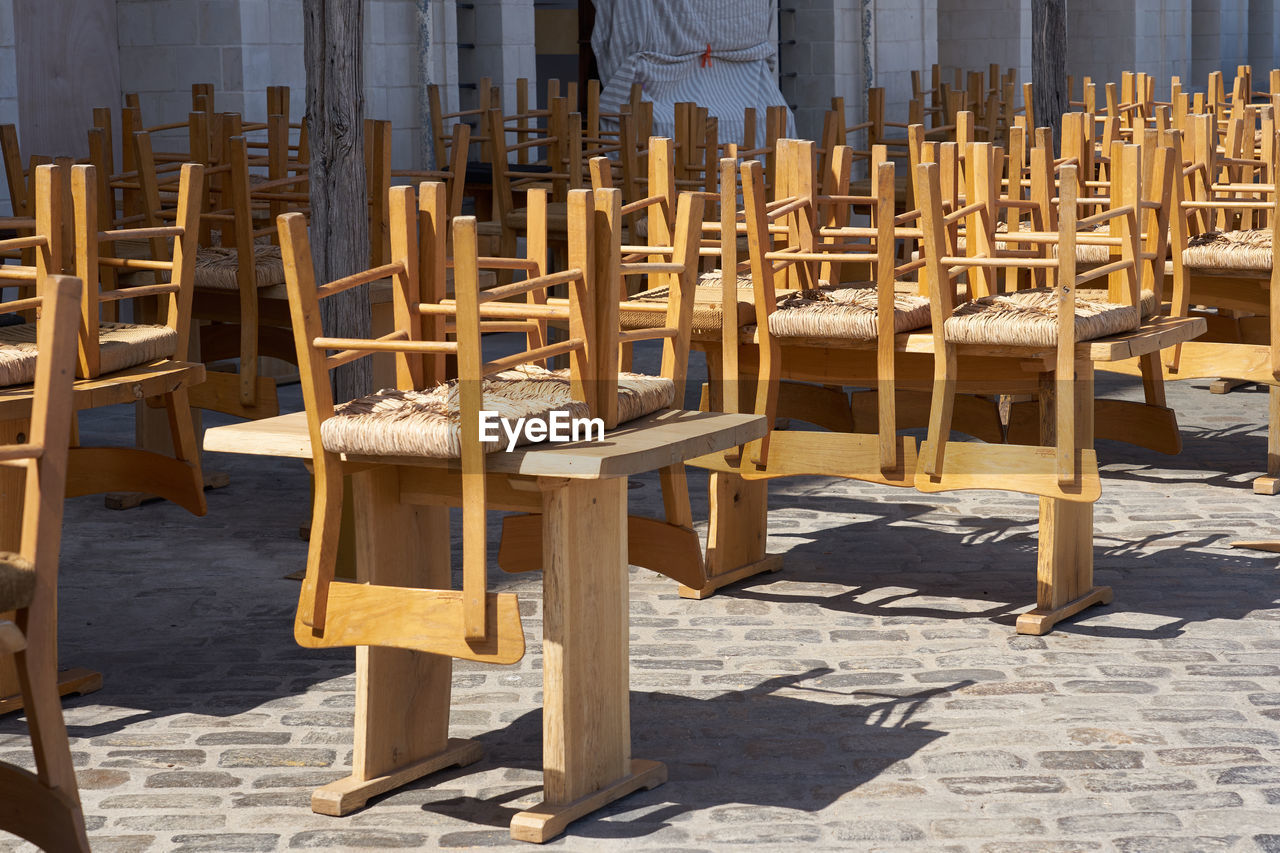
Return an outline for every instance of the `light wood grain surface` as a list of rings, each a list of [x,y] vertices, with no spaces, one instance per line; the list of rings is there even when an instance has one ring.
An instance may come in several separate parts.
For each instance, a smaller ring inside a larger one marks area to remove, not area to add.
[[[606,434],[604,441],[523,447],[509,453],[499,451],[488,456],[488,469],[492,472],[588,479],[628,476],[675,464],[757,439],[765,433],[765,419],[754,415],[669,411],[632,421]],[[209,429],[205,432],[204,450],[209,451],[308,459],[312,456],[305,413],[299,412],[262,420],[238,423]],[[405,464],[448,466],[458,464],[452,460],[416,458],[395,461]]]

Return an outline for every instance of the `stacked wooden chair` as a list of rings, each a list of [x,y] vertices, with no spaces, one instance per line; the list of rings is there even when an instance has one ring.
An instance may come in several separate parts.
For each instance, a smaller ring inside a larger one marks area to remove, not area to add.
[[[704,200],[698,193],[675,193],[669,156],[671,139],[651,138],[651,187],[669,190],[618,207],[618,222],[611,224],[612,243],[596,248],[606,254],[596,280],[605,301],[601,322],[608,329],[618,328],[620,348],[603,351],[605,377],[631,372],[636,343],[664,337],[660,374],[674,383],[676,406],[683,404],[691,339],[711,315],[703,298],[709,274],[698,273]],[[704,583],[704,569],[700,542],[694,526],[684,467],[668,466],[660,471],[664,502],[664,520],[635,515],[629,516],[630,563],[656,571],[694,588]],[[539,519],[533,515],[505,517],[499,563],[506,571],[526,571],[540,566]],[[647,214],[646,239],[644,245],[623,245],[622,236],[633,232],[623,224],[624,213]],[[620,191],[599,185],[594,191],[602,198],[621,198]],[[643,279],[650,286],[634,295],[629,280]],[[605,175],[603,158],[596,158],[593,173],[599,181]],[[531,212],[536,212],[545,198],[537,190],[531,197]],[[551,298],[551,304],[564,304],[562,299]],[[709,318],[719,324],[719,313]]]
[[[42,274],[40,295],[18,301],[29,304],[34,300],[42,310],[33,380],[26,390],[30,397],[28,437],[25,443],[0,445],[0,468],[23,470],[20,542],[14,552],[0,550],[0,642],[0,654],[14,656],[36,764],[36,773],[8,764],[0,764],[0,831],[10,832],[48,851],[89,851],[89,847],[57,684],[57,580],[68,450],[74,417],[72,390],[76,367],[81,285],[75,278]],[[0,302],[0,313],[23,306]]]
[[[306,207],[307,193],[305,176],[285,174],[273,179],[254,180],[247,137],[234,134],[223,141],[224,163],[209,170],[222,179],[222,190],[202,214],[203,231],[217,237],[206,242],[197,253],[194,277],[193,319],[199,324],[199,354],[205,363],[239,359],[235,374],[211,369],[200,395],[201,407],[249,418],[269,417],[279,413],[275,380],[258,369],[263,354],[291,362],[294,358],[284,290],[284,268],[270,215]],[[148,189],[146,203],[149,218],[158,218],[159,195]],[[146,176],[153,165],[140,150],[139,171]]]
[[[1173,350],[1167,365],[1171,378],[1202,378],[1225,377],[1259,382],[1269,387],[1268,445],[1266,472],[1253,483],[1256,494],[1280,494],[1280,290],[1272,257],[1277,203],[1276,182],[1280,177],[1280,145],[1273,116],[1238,129],[1236,138],[1251,140],[1247,147],[1231,146],[1227,155],[1219,152],[1216,121],[1208,115],[1190,117],[1188,138],[1178,138],[1178,156],[1185,177],[1175,185],[1175,213],[1171,218],[1172,267],[1175,286],[1172,313],[1176,316],[1199,316],[1210,325],[1206,337]]]
[[[448,224],[441,185],[424,183],[419,216],[411,188],[392,189],[392,262],[317,288],[311,276],[304,221],[298,213],[283,217],[280,226],[306,402],[315,452],[316,504],[310,553],[295,635],[304,646],[387,645],[493,662],[514,662],[524,651],[515,596],[486,593],[484,527],[486,496],[485,458],[500,442],[479,442],[479,409],[494,409],[507,417],[541,417],[556,407],[600,416],[606,429],[678,403],[687,358],[689,322],[688,300],[673,299],[666,326],[621,335],[616,326],[621,207],[616,191],[572,191],[567,200],[569,268],[481,291],[477,283],[479,265],[509,267],[510,263],[477,255],[475,219],[461,216]],[[410,591],[333,581],[333,563],[345,459],[362,466],[380,459],[398,466],[420,457],[441,494],[458,494],[464,507],[464,577],[462,593],[441,589]],[[394,282],[398,324],[395,331],[374,341],[325,338],[319,327],[317,300],[389,276]],[[397,352],[397,388],[334,407],[326,371],[373,351]],[[529,325],[550,320],[568,324],[569,338],[485,363],[481,356],[482,331],[528,331]],[[655,379],[617,372],[618,344],[647,338],[666,339],[662,375]],[[569,286],[568,300],[519,303],[501,301],[559,285]],[[451,236],[455,298],[445,298],[446,236]],[[532,190],[531,228],[546,229],[541,191]],[[458,379],[443,385],[440,361],[446,354],[457,357]],[[541,366],[548,358],[568,354],[570,367],[557,373]],[[436,466],[450,458],[461,460],[462,477]],[[396,619],[366,619],[387,606],[397,610]],[[454,340],[445,340],[443,318],[450,318]],[[687,223],[697,211],[689,208],[682,217]],[[509,487],[490,485],[500,496]]]
[[[171,453],[138,448],[76,446],[69,454],[68,496],[124,491],[139,492],[166,498],[201,516],[207,510],[188,390],[204,378],[203,367],[180,360],[187,347],[202,168],[193,164],[183,167],[173,224],[147,228],[98,231],[97,178],[92,166],[73,166],[69,177],[63,167],[41,166],[36,169],[36,216],[32,240],[37,248],[34,266],[10,265],[3,268],[8,283],[23,282],[34,288],[42,275],[73,269],[84,282],[77,364],[77,407],[86,408],[150,399],[167,410]],[[37,351],[38,322],[0,327],[0,360],[6,366],[0,384],[12,386],[30,382]],[[122,323],[99,320],[101,305],[124,300],[145,300],[159,302],[157,323]],[[171,241],[156,258],[113,258],[100,252],[102,245],[124,239]],[[147,272],[160,277],[160,281],[104,291],[100,285],[100,269]],[[0,387],[0,420],[18,417],[30,403],[29,394],[20,387]],[[62,241],[63,223],[74,222],[74,241],[68,245]],[[63,202],[69,195],[75,215]]]

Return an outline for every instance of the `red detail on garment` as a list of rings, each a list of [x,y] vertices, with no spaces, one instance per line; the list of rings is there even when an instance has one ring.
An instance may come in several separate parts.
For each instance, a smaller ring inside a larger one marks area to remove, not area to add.
[[[712,47],[710,43],[708,43],[705,51],[702,55],[700,61],[701,68],[708,68],[711,64],[711,55]]]

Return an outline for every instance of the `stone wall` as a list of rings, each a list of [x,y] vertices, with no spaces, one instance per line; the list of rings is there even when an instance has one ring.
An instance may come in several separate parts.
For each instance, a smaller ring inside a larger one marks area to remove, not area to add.
[[[1031,80],[1031,0],[938,0],[937,31],[945,36],[938,39],[938,61],[947,75],[952,69],[985,72],[992,63],[1000,65],[1002,72],[1012,67],[1018,70],[1018,83]]]
[[[19,120],[17,75],[13,9],[13,0],[0,0],[0,124],[17,124]],[[0,181],[0,215],[9,215],[11,211],[7,181]]]
[[[865,113],[866,83],[863,10],[861,1],[848,4],[833,4],[825,0],[784,0],[779,16],[778,42],[779,88],[794,112],[798,134],[817,139],[821,133],[824,117],[833,97],[844,97],[849,123],[860,122]]]

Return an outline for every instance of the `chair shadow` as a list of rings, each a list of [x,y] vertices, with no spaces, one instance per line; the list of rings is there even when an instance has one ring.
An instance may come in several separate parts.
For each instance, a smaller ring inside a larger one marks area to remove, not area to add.
[[[571,832],[576,838],[639,838],[657,832],[680,815],[727,804],[817,812],[948,733],[913,718],[925,702],[968,686],[969,680],[912,692],[894,692],[894,688],[850,690],[823,686],[823,679],[835,673],[829,668],[815,668],[806,672],[775,677],[745,690],[730,691],[708,699],[659,692],[631,694],[633,756],[665,762],[669,781],[653,790],[636,792],[573,824]],[[541,767],[541,712],[536,710],[476,739],[485,746],[485,758],[453,776],[500,767],[537,772]],[[541,786],[535,783],[483,797],[456,797],[423,803],[422,810],[504,830],[530,798],[538,800]],[[435,777],[421,788],[448,782],[446,777]],[[768,785],[758,782],[766,774]]]
[[[771,554],[779,540],[792,539],[781,573],[756,576],[718,591],[717,595],[776,604],[814,604],[833,612],[884,619],[886,624],[982,618],[1012,628],[1019,613],[1035,605],[1038,534],[1033,501],[1024,520],[1011,521],[1007,515],[982,517],[947,514],[945,528],[936,523],[939,506],[916,503],[884,503],[824,494],[821,501],[824,518],[854,517],[859,521],[792,534],[777,523],[787,510],[813,511],[813,496],[770,491]],[[1188,541],[1185,531],[1169,531],[1121,541],[1098,536],[1094,545],[1095,584],[1112,586],[1116,600],[1108,606],[1091,608],[1057,625],[1054,630],[1101,637],[1164,639],[1178,637],[1190,623],[1219,619],[1241,619],[1255,610],[1277,606],[1280,596],[1274,583],[1275,556],[1263,552],[1235,551],[1223,554],[1207,550],[1223,538],[1219,533]],[[1141,628],[1109,623],[1079,624],[1118,611],[1143,615]],[[833,587],[829,593],[813,588],[824,583]],[[933,512],[933,524],[919,517]],[[886,535],[886,530],[901,530],[901,536]]]

